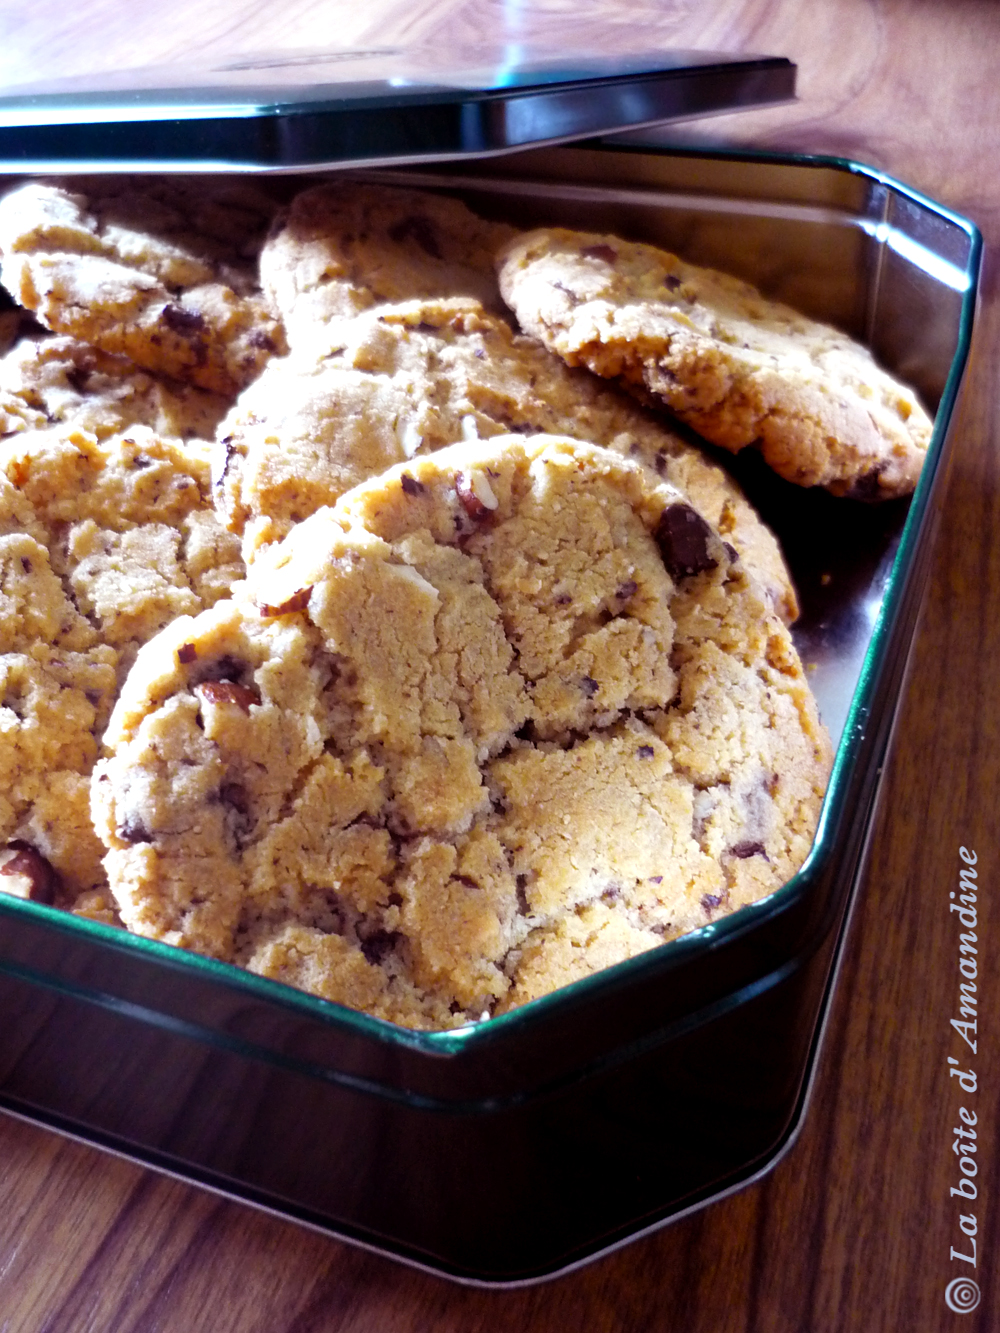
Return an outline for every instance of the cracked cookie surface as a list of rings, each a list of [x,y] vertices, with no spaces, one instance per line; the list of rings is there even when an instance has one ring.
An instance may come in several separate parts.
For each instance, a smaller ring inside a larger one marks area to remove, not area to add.
[[[209,501],[208,443],[167,438],[144,426],[100,440],[87,431],[30,431],[0,440],[0,470],[29,506],[36,532],[46,547],[51,566],[77,607],[120,655],[123,675],[139,646],[175,616],[199,610],[227,594],[232,583],[242,577],[243,566],[235,539],[222,528]]]
[[[481,219],[459,200],[427,192],[342,181],[302,191],[277,223],[261,254],[262,285],[283,317],[291,344],[311,340],[318,326],[380,304],[423,298],[468,297],[502,310],[494,269],[495,252],[518,233],[511,225]]]
[[[581,365],[667,407],[708,440],[734,452],[753,444],[773,469],[789,481],[871,501],[908,494],[917,483],[933,425],[914,393],[879,367],[867,349],[844,334],[766,298],[746,282],[715,271],[690,265],[668,252],[612,236],[545,228],[518,237],[499,255],[498,270],[501,291],[523,327],[572,365]]]
[[[100,439],[135,425],[147,425],[161,434],[182,439],[198,438],[210,440],[231,402],[227,398],[141,370],[125,357],[108,353],[72,337],[56,336],[37,340],[24,339],[0,360],[0,436],[55,427],[74,428],[91,432]]]
[[[286,351],[283,331],[259,288],[256,257],[277,205],[258,187],[234,179],[75,178],[72,188],[36,180],[13,189],[0,199],[0,248],[3,282],[15,299],[54,332],[70,335],[110,353],[126,355],[138,366],[231,397],[255,377],[272,355]]]
[[[100,440],[85,431],[27,430],[0,440],[0,725],[4,740],[0,750],[0,843],[22,843],[51,866],[56,905],[73,906],[105,884],[100,847],[89,816],[89,778],[117,690],[140,645],[177,615],[197,612],[224,597],[243,571],[236,540],[222,529],[208,500],[207,443],[164,439],[146,426]],[[10,887],[0,869],[0,890]]]
[[[396,467],[313,515],[260,555],[231,601],[172,624],[141,650],[107,728],[110,756],[94,770],[93,812],[124,923],[139,933],[209,954],[407,1026],[444,1028],[497,1013],[705,924],[783,884],[809,852],[831,753],[788,633],[739,559],[677,491],[611,451],[565,438],[508,436],[454,446]]]
[[[228,525],[243,538],[244,557],[251,561],[259,548],[283,537],[294,524],[388,466],[474,436],[485,438],[509,432],[567,434],[640,460],[684,493],[738,551],[766,588],[786,623],[795,618],[798,603],[778,545],[735,483],[705,455],[624,396],[583,370],[571,370],[533,339],[512,333],[507,323],[468,299],[428,299],[372,309],[337,327],[338,336],[297,346],[287,358],[273,361],[243,395],[220,428],[213,468],[216,502]]]
[[[116,681],[117,652],[101,642],[95,629],[76,608],[50,564],[43,531],[22,495],[0,474],[0,845],[18,841],[36,850],[61,881],[63,891],[57,894],[50,880],[48,901],[68,905],[76,895],[102,883],[101,850],[89,818],[89,775],[98,754],[99,737],[111,711]],[[10,889],[9,880],[0,877],[0,889]]]

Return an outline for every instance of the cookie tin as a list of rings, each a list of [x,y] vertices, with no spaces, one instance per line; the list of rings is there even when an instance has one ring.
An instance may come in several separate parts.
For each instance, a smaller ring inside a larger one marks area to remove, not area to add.
[[[269,172],[476,157],[534,145],[792,99],[797,68],[785,58],[690,51],[649,50],[632,56],[574,52],[571,42],[555,51],[515,44],[270,53],[199,67],[138,69],[10,89],[0,100],[0,171],[250,170]]]
[[[486,214],[521,223],[561,223],[648,240],[753,280],[770,293],[852,332],[917,389],[936,418],[931,449],[913,500],[871,506],[792,488],[741,455],[734,470],[784,544],[804,608],[794,634],[838,751],[814,846],[799,874],[773,895],[707,927],[486,1023],[447,1033],[413,1033],[201,957],[0,894],[0,1101],[8,1110],[335,1235],[465,1282],[511,1286],[563,1272],[754,1179],[781,1157],[801,1123],[906,666],[948,468],[948,431],[968,352],[980,261],[976,227],[878,172],[835,159],[674,150],[595,142],[379,173],[378,178],[449,190]]]

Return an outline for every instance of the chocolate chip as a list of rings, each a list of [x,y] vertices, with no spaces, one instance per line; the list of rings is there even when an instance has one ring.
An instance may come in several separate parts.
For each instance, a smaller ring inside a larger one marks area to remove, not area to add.
[[[153,842],[153,836],[135,812],[127,812],[117,827],[117,834],[122,841],[130,844],[149,843]]]
[[[653,534],[668,572],[675,581],[714,568],[718,563],[710,553],[712,529],[696,510],[686,504],[673,504],[664,510]]]
[[[614,248],[606,244],[601,243],[585,247],[581,251],[581,255],[585,257],[598,259],[608,263],[613,263],[617,260],[618,255]]]
[[[74,390],[81,395],[86,393],[88,389],[91,373],[90,368],[75,366],[70,369],[66,374],[67,381]]]
[[[655,752],[653,747],[648,745],[642,745],[638,748],[637,753],[638,757],[645,759],[653,758]]]
[[[397,945],[404,937],[398,932],[390,932],[378,929],[366,938],[360,941],[360,946],[366,961],[373,965],[380,965],[389,954],[393,952]]]
[[[701,899],[701,905],[707,913],[718,906],[722,900],[722,895],[705,894]]]
[[[273,353],[277,350],[274,341],[267,333],[262,330],[253,330],[248,337],[248,341],[249,345],[257,349]]]
[[[429,256],[439,260],[443,258],[433,227],[427,218],[417,215],[410,215],[389,228],[388,234],[395,243],[402,244],[408,240],[412,240]]]
[[[217,659],[212,668],[206,671],[202,678],[206,680],[227,681],[237,681],[249,669],[246,663],[230,654],[226,654]]]
[[[589,676],[585,676],[581,678],[581,686],[584,692],[588,697],[592,697],[598,692],[599,684],[595,679]]]
[[[425,486],[409,474],[403,473],[400,478],[401,485],[404,493],[410,496],[416,496],[422,494],[426,490]]]
[[[728,849],[730,855],[739,859],[747,859],[758,855],[762,855],[766,857],[766,848],[762,843],[754,841],[742,841]]]
[[[663,285],[671,292],[677,291],[682,285],[682,280],[677,276],[673,274],[669,274],[665,276]]]
[[[183,337],[202,332],[205,328],[205,321],[203,316],[195,311],[190,311],[174,304],[166,304],[161,313],[161,319],[172,331]]]
[[[193,643],[185,643],[180,646],[177,651],[178,660],[180,664],[186,665],[196,660],[198,655],[196,647]]]
[[[133,456],[131,462],[131,466],[138,470],[144,470],[152,465],[153,460],[143,454],[140,453]]]
[[[634,596],[638,589],[638,583],[634,580],[627,580],[618,587],[615,594],[616,599],[623,601],[627,601]]]
[[[250,812],[250,797],[245,787],[237,782],[225,783],[220,787],[219,796],[222,803],[244,815]]]
[[[258,610],[263,617],[274,617],[304,610],[307,606],[313,589],[313,585],[309,585],[297,591],[280,604],[257,603]]]
[[[217,681],[205,681],[195,686],[195,692],[203,701],[217,705],[228,704],[235,704],[248,714],[252,704],[261,704],[260,696],[257,690],[232,681],[221,680]]]
[[[612,883],[607,886],[601,895],[602,901],[610,905],[621,899],[622,895],[622,890],[620,885]]]
[[[228,782],[221,785],[218,795],[220,801],[227,811],[226,826],[228,832],[233,839],[237,851],[242,851],[250,841],[255,822],[251,814],[251,798],[246,788],[238,782]]]
[[[0,881],[0,890],[50,907],[54,902],[60,882],[58,874],[48,861],[31,844],[19,839],[9,841],[4,852],[0,853],[0,877],[8,877],[15,882],[7,886]]]
[[[662,883],[663,877],[662,875],[657,875],[649,877],[649,882],[653,883],[658,884]]]
[[[516,876],[516,893],[519,914],[528,915],[530,912],[530,906],[528,900],[526,891],[529,878],[527,874],[521,873]]]

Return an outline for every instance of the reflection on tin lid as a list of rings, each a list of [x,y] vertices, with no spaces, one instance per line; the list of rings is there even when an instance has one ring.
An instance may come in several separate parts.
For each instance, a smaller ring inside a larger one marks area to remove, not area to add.
[[[158,67],[95,74],[17,87],[0,99],[0,171],[153,170],[280,170],[435,160],[499,152],[788,99],[794,95],[795,66],[785,58],[720,55],[712,52],[650,51],[632,55],[600,55],[566,48],[556,51],[506,42],[492,46],[376,48],[251,54],[202,66]]]

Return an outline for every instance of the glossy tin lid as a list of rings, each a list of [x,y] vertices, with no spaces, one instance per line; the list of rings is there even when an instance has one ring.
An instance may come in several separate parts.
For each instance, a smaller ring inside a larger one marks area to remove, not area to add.
[[[793,99],[796,68],[788,59],[685,51],[648,51],[632,56],[607,56],[506,45],[457,48],[386,48],[274,53],[197,67],[155,67],[15,87],[0,98],[0,172],[61,172],[135,170],[272,172],[440,160],[482,155]]]

